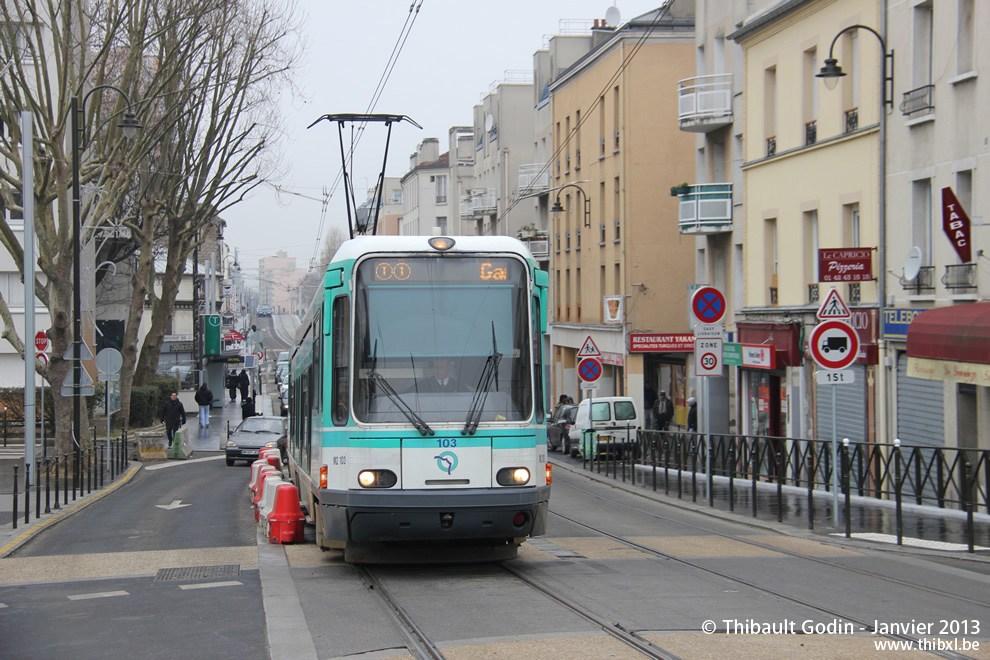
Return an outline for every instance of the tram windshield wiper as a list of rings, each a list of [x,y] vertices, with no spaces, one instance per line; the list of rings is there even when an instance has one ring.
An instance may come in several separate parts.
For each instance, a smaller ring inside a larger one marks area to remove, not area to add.
[[[462,433],[462,435],[472,435],[476,432],[487,397],[493,382],[498,390],[498,368],[502,355],[497,349],[494,322],[492,320],[492,330],[493,348],[492,352],[488,357],[479,379],[478,385],[475,390]]]
[[[375,347],[374,355],[372,359],[372,367],[368,374],[369,378],[381,389],[392,402],[405,416],[414,427],[424,436],[428,435],[433,436],[435,432],[401,397],[390,384],[384,376],[377,372],[377,341]]]

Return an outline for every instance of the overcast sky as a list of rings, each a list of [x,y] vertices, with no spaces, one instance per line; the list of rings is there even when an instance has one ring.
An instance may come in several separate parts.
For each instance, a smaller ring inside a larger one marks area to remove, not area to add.
[[[472,124],[472,109],[488,92],[492,82],[505,79],[505,70],[532,70],[533,52],[543,47],[547,36],[561,32],[561,20],[603,18],[613,3],[620,11],[622,22],[656,8],[662,0],[423,0],[422,6],[374,112],[407,115],[424,127],[422,131],[407,123],[393,125],[386,176],[403,176],[418,143],[428,137],[439,137],[444,152],[449,126]],[[297,0],[305,15],[304,28],[305,51],[297,79],[303,98],[284,97],[281,101],[289,138],[282,146],[283,177],[274,183],[289,191],[320,199],[340,172],[340,151],[336,124],[324,122],[306,130],[314,120],[327,113],[365,113],[409,14],[410,0]],[[339,189],[332,197],[321,233],[321,202],[277,191],[270,185],[261,185],[246,200],[223,214],[228,223],[225,237],[231,248],[238,248],[242,267],[250,276],[261,258],[282,250],[297,258],[297,267],[307,268],[317,243],[331,225],[347,229],[343,194]],[[370,126],[359,144],[353,176],[359,203],[380,172],[385,132],[383,125]]]

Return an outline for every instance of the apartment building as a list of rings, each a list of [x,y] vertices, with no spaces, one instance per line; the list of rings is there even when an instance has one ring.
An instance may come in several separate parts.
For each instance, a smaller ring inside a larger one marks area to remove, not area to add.
[[[737,311],[743,308],[745,291],[744,262],[746,239],[745,191],[742,168],[745,120],[745,73],[743,51],[739,44],[726,38],[753,12],[753,0],[696,0],[695,75],[677,82],[678,117],[680,130],[695,134],[695,170],[693,179],[671,188],[671,195],[677,197],[680,234],[695,236],[695,283],[713,286],[724,294],[727,308],[723,323],[731,343],[723,355],[734,362],[732,355],[742,355],[735,321]],[[724,366],[722,377],[709,377],[709,404],[711,430],[715,432],[738,432],[740,382],[743,369],[759,369],[764,366],[749,361],[745,368],[740,361]]]
[[[990,150],[990,121],[986,109],[990,103],[990,84],[985,73],[990,67],[990,6],[978,0],[923,1],[887,2],[887,48],[896,55],[894,86],[888,117],[886,292],[882,331],[888,375],[892,435],[910,444],[990,448],[990,256],[990,229],[984,224],[990,205],[990,172],[987,167]],[[879,53],[870,36],[863,35],[862,58],[876,59]]]
[[[646,385],[673,393],[681,424],[686,420],[685,401],[695,390],[688,359],[694,344],[688,340],[688,294],[694,278],[694,238],[679,233],[676,203],[665,193],[669,186],[693,179],[694,146],[692,135],[678,130],[677,110],[669,92],[694,71],[694,2],[680,1],[637,17],[601,36],[588,52],[549,83],[552,130],[550,187],[555,211],[550,221],[551,261],[551,334],[554,392],[586,397],[577,374],[578,353],[589,337],[602,354],[603,372],[594,395],[624,394],[642,402]]]
[[[772,369],[741,369],[741,431],[774,436],[831,438],[834,432],[853,441],[876,440],[884,417],[884,372],[879,363],[878,336],[880,301],[878,288],[881,200],[880,191],[881,57],[879,46],[867,29],[843,30],[856,24],[879,31],[882,22],[879,2],[788,0],[773,5],[746,20],[742,27],[728,36],[743,48],[745,59],[745,98],[744,189],[746,215],[744,268],[746,284],[743,309],[737,311],[736,324],[740,343],[773,347]],[[816,367],[804,344],[817,321],[816,312],[833,285],[849,307],[862,349],[851,371],[855,381],[838,386],[816,384]],[[856,281],[836,281],[820,267],[820,249],[843,249],[863,255]],[[832,52],[847,73],[835,90],[828,90],[818,75],[835,36],[842,32]],[[832,415],[832,392],[842,415]]]
[[[418,235],[447,234],[451,228],[448,213],[448,195],[449,153],[439,154],[439,140],[435,138],[426,138],[417,147],[417,151],[410,156],[410,170],[401,178],[403,214],[399,224],[399,235]]]
[[[275,314],[296,314],[310,301],[301,299],[300,284],[305,276],[307,270],[297,267],[295,257],[291,257],[283,250],[277,250],[275,257],[264,257],[259,260],[259,290],[261,304],[271,305]]]

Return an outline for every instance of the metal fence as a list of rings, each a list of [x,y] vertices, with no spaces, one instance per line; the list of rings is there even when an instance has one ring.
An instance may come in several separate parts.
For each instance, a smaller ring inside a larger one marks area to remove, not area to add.
[[[42,515],[52,514],[69,504],[71,494],[72,501],[91,493],[95,489],[102,489],[107,481],[111,482],[128,467],[128,440],[125,428],[120,438],[110,439],[108,452],[105,445],[93,446],[79,453],[77,463],[74,454],[56,455],[38,462],[38,475],[34,479],[28,471],[29,466],[19,475],[19,466],[13,465],[12,514],[12,528],[17,529],[22,510],[24,524],[30,523],[33,498],[35,520],[40,519]]]
[[[974,513],[990,513],[990,450],[946,447],[904,446],[899,443],[872,443],[840,441],[835,448],[830,441],[743,435],[711,434],[711,475],[706,472],[709,459],[705,434],[676,431],[639,431],[627,432],[621,441],[582,442],[584,467],[624,480],[640,478],[655,490],[675,491],[679,497],[690,491],[692,499],[697,500],[699,475],[706,486],[709,502],[713,507],[713,478],[718,476],[727,488],[728,509],[735,510],[735,498],[741,489],[751,490],[752,515],[757,516],[757,484],[776,484],[778,521],[782,516],[783,487],[788,486],[807,490],[809,527],[814,527],[814,493],[838,491],[844,498],[846,532],[849,536],[851,496],[890,501],[895,505],[899,543],[903,533],[901,521],[903,504],[908,503],[964,512],[967,517],[967,535],[971,551],[973,546]]]

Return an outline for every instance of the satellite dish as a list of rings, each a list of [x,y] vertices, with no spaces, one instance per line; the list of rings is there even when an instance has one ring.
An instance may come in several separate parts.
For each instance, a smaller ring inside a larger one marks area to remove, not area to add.
[[[922,252],[920,247],[914,246],[909,251],[905,260],[904,267],[904,277],[908,280],[914,280],[918,276],[922,262]]]
[[[485,131],[491,131],[494,125],[494,120],[492,114],[487,114],[485,121]]]
[[[617,26],[621,18],[620,10],[614,5],[606,10],[605,17],[605,22],[606,26],[611,27]]]

